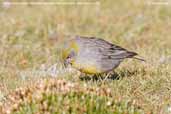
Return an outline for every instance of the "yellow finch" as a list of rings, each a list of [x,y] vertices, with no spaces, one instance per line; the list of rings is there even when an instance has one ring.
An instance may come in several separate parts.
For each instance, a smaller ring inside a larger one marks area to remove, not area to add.
[[[124,59],[129,58],[133,58],[138,59],[143,61],[143,59],[138,58],[134,57],[139,54],[136,53],[131,51],[129,51],[121,47],[114,44],[108,42],[102,39],[91,37],[75,36],[75,37],[71,39],[64,44],[63,54],[64,64],[66,66],[70,64],[73,67],[79,70],[84,73],[93,74],[105,73],[111,71],[117,67]]]

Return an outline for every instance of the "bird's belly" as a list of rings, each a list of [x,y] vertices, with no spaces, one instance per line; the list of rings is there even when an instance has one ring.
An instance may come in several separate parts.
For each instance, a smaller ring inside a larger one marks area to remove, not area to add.
[[[103,59],[99,56],[95,57],[89,56],[91,57],[86,57],[86,54],[85,57],[81,57],[77,56],[79,57],[73,62],[72,66],[81,71],[82,72],[90,74],[97,74],[107,72],[112,70],[118,66],[121,61],[117,60],[109,59]]]
[[[80,71],[88,74],[97,74],[102,72],[96,68],[91,66],[92,67],[87,68],[89,67],[86,67],[79,69]]]
[[[89,74],[96,74],[104,72],[98,67],[98,66],[93,64],[89,64],[84,62],[84,63],[79,64],[81,63],[75,63],[71,65],[82,72]]]

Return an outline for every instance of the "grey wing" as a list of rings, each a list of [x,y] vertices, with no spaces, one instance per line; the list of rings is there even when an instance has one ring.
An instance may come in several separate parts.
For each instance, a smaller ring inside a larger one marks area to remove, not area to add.
[[[99,53],[105,55],[103,56],[109,58],[114,59],[118,59],[131,58],[139,54],[137,54],[137,53],[129,51],[121,47],[108,42],[102,39],[100,39],[93,37],[84,37],[78,36],[80,37],[76,37],[76,38],[79,43],[77,44],[80,44],[80,48],[83,48],[83,50],[88,49],[88,51],[90,54],[92,50],[92,53],[96,53],[96,51],[98,55]]]
[[[131,58],[139,54],[137,54],[137,53],[129,51],[125,49],[120,47],[121,46],[112,45],[114,46],[109,47],[111,48],[106,49],[103,51],[103,55],[108,58],[115,59],[120,59]]]
[[[131,58],[137,55],[137,53],[128,51],[125,49],[121,47],[108,42],[100,39],[98,39],[97,41],[96,39],[96,44],[98,48],[99,51],[97,52],[101,53],[97,55],[100,55],[100,61],[99,59],[101,69],[105,71],[107,71],[111,70],[115,68],[126,58]]]
[[[138,54],[133,52],[128,51],[125,49],[121,47],[108,42],[102,39],[92,38],[94,37],[90,38],[82,37],[85,39],[79,38],[76,40],[79,42],[82,52],[80,52],[81,56],[84,56],[88,58],[85,58],[91,60],[89,61],[94,61],[98,66],[101,70],[105,72],[113,69],[117,67],[120,63],[121,62],[126,58],[130,58]],[[88,55],[90,56],[87,56]]]

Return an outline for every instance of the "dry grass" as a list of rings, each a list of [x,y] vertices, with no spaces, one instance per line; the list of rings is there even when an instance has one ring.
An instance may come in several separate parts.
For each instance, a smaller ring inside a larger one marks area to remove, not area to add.
[[[104,96],[104,99],[111,99],[115,102],[120,103],[127,104],[127,106],[123,108],[115,108],[118,107],[122,107],[122,105],[113,105],[109,108],[112,113],[112,109],[116,109],[121,110],[115,113],[154,113],[167,114],[171,113],[171,44],[170,46],[171,41],[170,34],[171,26],[170,22],[171,16],[171,11],[170,4],[149,4],[149,1],[131,0],[130,1],[118,0],[113,1],[111,0],[106,1],[102,0],[99,5],[59,5],[55,6],[47,5],[19,5],[3,6],[1,3],[0,10],[0,65],[0,98],[3,103],[4,96],[8,95],[16,89],[22,87],[27,87],[28,84],[32,85],[30,89],[35,88],[34,84],[38,81],[48,77],[48,80],[53,80],[47,74],[47,77],[43,77],[36,75],[29,74],[27,78],[21,75],[21,72],[37,70],[43,66],[48,67],[59,61],[60,55],[60,45],[55,42],[61,40],[63,35],[77,35],[96,36],[120,45],[126,48],[137,52],[148,61],[144,63],[138,61],[132,60],[125,61],[116,71],[118,79],[111,78],[103,82],[97,79],[97,80],[80,78],[74,74],[63,73],[62,76],[55,78],[63,79],[67,83],[77,83],[82,90],[84,95],[85,95],[87,91],[84,87],[84,85],[89,86],[85,88],[104,88],[111,90],[111,97]],[[58,39],[56,40],[50,37],[54,32],[58,32]],[[31,106],[26,104],[18,113],[24,113],[24,108]],[[87,97],[87,102],[91,102],[95,97]],[[93,110],[92,107],[86,107],[88,111]],[[78,102],[70,100],[70,104],[74,103],[77,104]],[[71,96],[74,97],[81,102],[78,96]],[[76,112],[76,108],[72,106],[73,112]],[[54,104],[51,106],[58,106],[60,105]],[[100,98],[96,95],[96,100]],[[78,95],[79,91],[74,94]],[[67,96],[61,95],[62,98]],[[70,96],[70,92],[68,92],[68,96]],[[102,104],[107,102],[105,100]]]

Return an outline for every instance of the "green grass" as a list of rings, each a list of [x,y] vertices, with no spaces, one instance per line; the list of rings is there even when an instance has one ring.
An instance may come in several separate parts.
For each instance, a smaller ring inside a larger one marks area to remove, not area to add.
[[[28,113],[29,114],[33,114],[38,113],[36,112],[43,113],[48,112],[52,114],[61,113],[59,114],[65,113],[69,114],[70,113],[74,113],[78,114],[82,113],[89,114],[119,114],[117,113],[124,114],[126,113],[131,114],[138,114],[142,111],[140,111],[134,107],[132,107],[128,104],[130,103],[117,103],[115,104],[113,99],[104,97],[98,97],[100,96],[86,94],[80,93],[75,93],[71,92],[66,95],[56,94],[44,95],[42,100],[43,100],[42,102],[34,103],[27,103],[24,105],[20,107],[20,109],[14,114],[24,114]]]
[[[27,79],[20,73],[27,71],[39,70],[43,65],[48,68],[49,67],[56,63],[60,64],[60,50],[61,46],[58,42],[62,41],[64,35],[70,35],[95,36],[117,44],[125,48],[136,52],[145,59],[148,61],[144,63],[136,60],[126,60],[115,70],[117,78],[110,78],[105,81],[98,79],[79,77],[77,73],[71,72],[59,73],[61,74],[55,78],[63,79],[67,82],[78,83],[79,87],[84,88],[102,88],[111,91],[111,96],[99,96],[96,94],[87,94],[86,91],[72,93],[72,91],[65,94],[57,93],[49,95],[45,90],[44,101],[49,103],[48,106],[52,108],[47,110],[52,113],[65,111],[69,113],[69,109],[73,113],[81,113],[76,108],[82,108],[86,110],[85,113],[112,113],[116,112],[116,114],[135,113],[158,113],[167,114],[171,113],[169,109],[171,106],[171,58],[171,37],[170,26],[171,12],[170,4],[163,4],[159,5],[155,4],[148,4],[150,1],[143,1],[131,0],[127,1],[123,0],[101,0],[99,5],[27,5],[11,5],[8,9],[1,5],[0,6],[0,84],[0,100],[3,102],[5,96],[14,92],[17,88],[29,86],[29,88],[34,88],[31,86],[43,79],[51,79],[48,74],[46,78],[35,74],[28,74]],[[24,105],[22,105],[16,113],[31,113],[40,110],[38,104],[23,101]],[[58,36],[56,40],[51,36],[53,32],[57,32]],[[110,106],[105,106],[109,99],[113,104]],[[60,102],[63,104],[68,103],[67,107],[60,107]],[[7,107],[11,107],[16,103],[12,103]],[[38,103],[40,102],[33,98],[32,100]],[[86,99],[84,100],[79,96],[82,96]],[[61,101],[60,99],[65,99]]]

